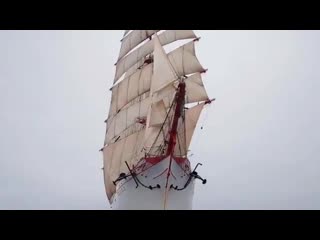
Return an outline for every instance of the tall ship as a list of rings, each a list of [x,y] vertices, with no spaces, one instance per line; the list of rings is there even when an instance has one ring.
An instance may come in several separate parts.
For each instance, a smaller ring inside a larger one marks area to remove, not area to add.
[[[200,163],[192,165],[188,158],[190,144],[201,113],[206,105],[215,100],[209,98],[202,80],[203,73],[207,71],[201,64],[196,56],[195,45],[200,39],[192,30],[125,30],[121,41],[119,55],[115,65],[115,75],[110,87],[111,97],[108,116],[105,121],[106,127],[104,144],[101,150],[103,154],[103,167],[105,190],[111,209],[120,210],[192,210],[195,182],[198,178],[204,185],[207,181],[200,177],[196,170]]]

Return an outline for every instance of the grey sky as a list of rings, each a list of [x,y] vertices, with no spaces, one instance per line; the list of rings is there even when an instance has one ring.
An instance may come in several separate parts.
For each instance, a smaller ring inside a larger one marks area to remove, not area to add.
[[[191,146],[194,155],[191,159],[192,163],[202,162],[203,166],[199,168],[200,175],[209,180],[206,185],[197,184],[194,200],[194,209],[320,209],[320,142],[319,113],[320,65],[320,31],[194,31],[202,38],[197,44],[197,54],[203,66],[209,69],[204,79],[209,95],[218,98],[216,102],[204,111]],[[109,91],[114,73],[114,64],[119,50],[122,31],[0,31],[0,209],[108,209],[103,183],[101,154],[98,150],[102,146],[105,128],[104,120],[108,110],[110,95]]]

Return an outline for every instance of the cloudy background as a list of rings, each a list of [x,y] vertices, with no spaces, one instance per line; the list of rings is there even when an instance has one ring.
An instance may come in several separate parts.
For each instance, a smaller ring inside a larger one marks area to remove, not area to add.
[[[203,162],[198,172],[209,181],[206,185],[197,184],[194,200],[194,209],[320,209],[320,136],[320,97],[319,93],[320,87],[320,31],[194,31],[202,38],[197,44],[197,54],[202,64],[209,70],[203,78],[210,96],[218,100],[203,112],[191,149],[194,154],[191,159],[192,163]],[[104,120],[108,110],[110,95],[109,91],[114,73],[113,65],[117,56],[123,31],[0,31],[0,209],[109,209],[104,190],[101,154],[98,150],[102,147],[105,128]]]

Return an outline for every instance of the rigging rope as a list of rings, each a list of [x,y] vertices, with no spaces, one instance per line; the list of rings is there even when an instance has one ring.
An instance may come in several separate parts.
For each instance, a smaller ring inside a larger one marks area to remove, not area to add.
[[[171,105],[164,121],[156,138],[149,151],[148,154],[150,154],[150,152],[154,146],[158,139],[160,135],[163,130],[164,125],[165,125],[168,118],[174,105],[175,105],[175,101],[173,101]]]

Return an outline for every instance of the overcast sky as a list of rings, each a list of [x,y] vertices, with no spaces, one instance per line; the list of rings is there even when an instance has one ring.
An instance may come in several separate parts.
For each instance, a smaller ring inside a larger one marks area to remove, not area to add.
[[[198,161],[204,164],[197,170],[200,175],[208,180],[207,185],[197,182],[193,209],[320,209],[320,107],[320,31],[195,31],[202,39],[196,44],[198,58],[205,68],[209,69],[203,79],[209,95],[216,98],[216,102],[204,110],[191,146],[193,167]],[[0,31],[0,209],[109,209],[104,189],[102,166],[102,156],[99,150],[103,144],[105,128],[104,121],[108,111],[110,96],[109,88],[113,80],[115,63],[123,31]]]

